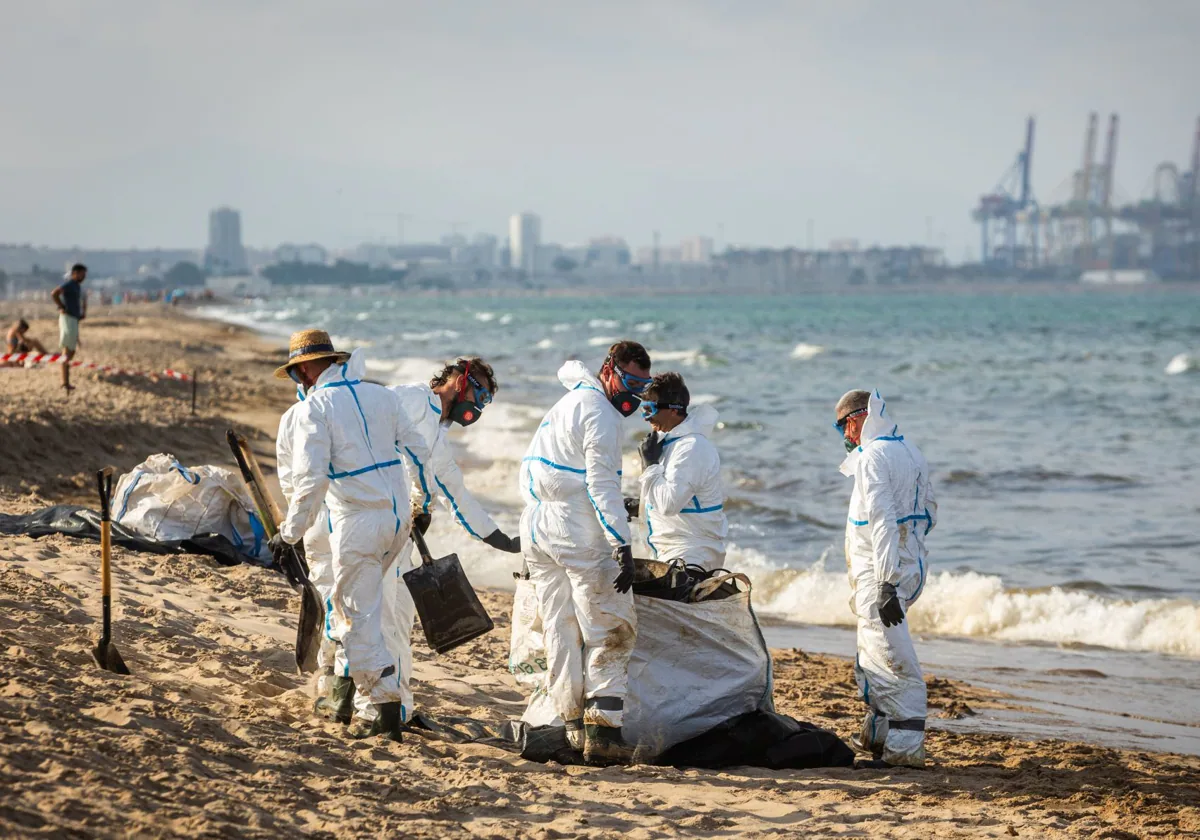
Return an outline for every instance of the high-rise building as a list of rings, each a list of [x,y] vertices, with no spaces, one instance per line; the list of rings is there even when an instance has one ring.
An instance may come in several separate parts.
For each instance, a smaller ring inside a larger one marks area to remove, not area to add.
[[[227,276],[242,274],[247,272],[246,255],[242,240],[240,216],[239,212],[231,208],[222,206],[210,212],[209,221],[209,237],[204,259],[205,268],[210,274]]]
[[[589,239],[587,255],[587,264],[593,267],[610,270],[617,270],[628,266],[631,260],[630,250],[625,240],[616,236],[603,236]]]
[[[538,248],[540,244],[541,230],[541,222],[539,217],[531,213],[519,213],[510,217],[509,240],[512,268],[522,270],[529,274],[535,273]]]
[[[680,262],[691,264],[707,264],[711,262],[713,253],[713,239],[705,236],[696,236],[682,240],[679,247],[680,255]]]

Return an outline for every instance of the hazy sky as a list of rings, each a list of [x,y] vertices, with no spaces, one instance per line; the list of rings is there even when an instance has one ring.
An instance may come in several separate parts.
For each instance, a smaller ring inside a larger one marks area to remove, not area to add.
[[[856,236],[863,244],[925,242],[928,216],[956,261],[978,239],[968,211],[1014,160],[1029,113],[1038,117],[1034,192],[1047,202],[1080,164],[1087,112],[1121,115],[1117,184],[1125,199],[1140,198],[1159,160],[1187,163],[1200,103],[1200,0],[824,0],[597,0],[590,2],[339,0],[0,0],[0,241],[113,247],[203,245],[208,209],[224,202],[240,209],[248,245],[316,240],[335,247],[397,235],[392,213],[408,212],[407,239],[435,239],[457,220],[467,229],[503,233],[510,213],[528,208],[542,215],[544,239],[569,243],[612,232],[641,245],[659,228],[665,242],[701,232],[740,244],[805,245],[807,219],[814,219],[816,240]]]

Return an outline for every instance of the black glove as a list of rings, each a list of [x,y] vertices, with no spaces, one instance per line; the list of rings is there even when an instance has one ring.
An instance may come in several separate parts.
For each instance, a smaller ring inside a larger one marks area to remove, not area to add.
[[[644,469],[651,465],[658,463],[661,457],[663,449],[663,439],[659,437],[657,432],[651,431],[643,442],[639,445],[639,451]]]
[[[903,609],[897,594],[896,587],[890,583],[882,583],[879,588],[878,598],[876,602],[880,618],[886,628],[901,624],[905,619]]]
[[[277,532],[269,539],[268,546],[270,550],[276,567],[282,570],[286,567],[289,560],[292,547],[284,541],[281,534]]]
[[[499,528],[489,535],[482,540],[489,546],[498,550],[510,553],[520,553],[520,537],[509,537],[503,533]]]
[[[614,582],[614,589],[619,593],[623,594],[629,591],[634,581],[634,564],[631,546],[626,545],[613,550],[613,557],[617,562],[620,568],[620,572]]]
[[[631,520],[634,518],[638,517],[640,508],[640,500],[636,498],[624,498],[623,502],[625,510],[627,514],[627,520]]]
[[[432,515],[427,512],[416,514],[413,518],[413,526],[421,536],[425,535],[431,525]]]
[[[282,572],[293,586],[301,585],[308,577],[309,571],[306,560],[303,543],[292,545],[286,543],[278,532],[268,542],[268,547],[271,551],[275,568]]]

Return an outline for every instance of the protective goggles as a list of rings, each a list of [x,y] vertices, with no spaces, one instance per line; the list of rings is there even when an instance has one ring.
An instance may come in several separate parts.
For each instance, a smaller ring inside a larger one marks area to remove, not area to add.
[[[491,403],[493,399],[493,395],[486,387],[482,385],[470,371],[470,365],[466,364],[463,373],[463,378],[469,383],[473,390],[472,401],[476,407],[481,410]],[[462,396],[465,396],[466,389],[465,384],[461,389]]]
[[[647,377],[642,377],[623,371],[614,361],[611,366],[625,390],[635,395],[640,395],[651,382],[653,378]]]
[[[642,402],[641,406],[642,410],[643,418],[648,420],[657,415],[661,410],[674,409],[682,414],[686,414],[686,406],[679,404],[674,404],[651,402]]]
[[[844,434],[846,424],[852,418],[868,414],[869,410],[868,407],[850,412],[845,415],[834,424],[834,428],[841,434]]]

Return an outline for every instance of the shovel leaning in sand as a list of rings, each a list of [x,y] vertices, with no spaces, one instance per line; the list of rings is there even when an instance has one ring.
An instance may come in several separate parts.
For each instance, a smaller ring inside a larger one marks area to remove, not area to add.
[[[97,663],[101,668],[120,675],[130,675],[129,670],[112,640],[111,623],[111,504],[114,468],[110,466],[97,472],[100,504],[101,568],[102,602],[102,636],[92,651]]]
[[[321,642],[321,628],[325,621],[325,612],[320,595],[308,576],[308,568],[301,549],[292,548],[285,557],[282,570],[289,582],[301,596],[300,611],[295,648],[295,656],[298,672],[309,673],[317,670],[317,657]],[[256,459],[245,439],[230,428],[226,436],[245,483],[251,495],[268,538],[274,537],[283,518],[282,512],[268,491]]]

